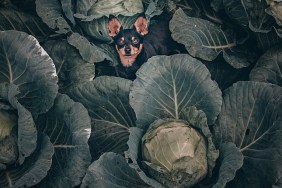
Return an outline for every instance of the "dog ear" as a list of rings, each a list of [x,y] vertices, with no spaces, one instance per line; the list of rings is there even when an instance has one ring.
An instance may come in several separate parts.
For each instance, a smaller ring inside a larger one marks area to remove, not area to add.
[[[144,35],[148,34],[148,21],[145,16],[144,14],[141,14],[136,20],[134,24],[134,26],[137,32],[142,35],[144,36]]]
[[[122,26],[118,19],[115,16],[111,15],[110,14],[108,24],[109,36],[113,37],[117,35],[122,28]]]

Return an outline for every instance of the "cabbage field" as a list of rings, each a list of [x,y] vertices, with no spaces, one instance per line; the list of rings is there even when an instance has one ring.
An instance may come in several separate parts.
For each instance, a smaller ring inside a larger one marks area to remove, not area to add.
[[[282,187],[282,0],[76,0],[0,0],[0,187],[79,188],[167,188],[275,188]],[[109,18],[112,14],[119,20],[125,30],[134,28],[133,24],[139,14],[145,15],[150,24],[156,24],[160,21],[166,21],[173,41],[180,46],[181,50],[175,49],[173,54],[155,55],[142,63],[133,78],[127,76],[120,64],[119,56],[109,33]]]

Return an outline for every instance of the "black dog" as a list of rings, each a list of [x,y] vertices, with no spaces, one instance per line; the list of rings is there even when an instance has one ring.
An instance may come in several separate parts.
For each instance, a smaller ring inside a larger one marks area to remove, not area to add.
[[[151,57],[157,55],[168,55],[173,54],[176,47],[176,43],[171,38],[168,24],[169,22],[163,19],[157,20],[151,20],[150,26],[148,28],[148,22],[144,14],[140,14],[136,20],[132,29],[123,29],[121,24],[117,18],[113,16],[109,16],[109,35],[113,38],[115,47],[119,55],[120,64],[119,66],[119,70],[123,70],[127,77],[134,79],[135,73],[139,68],[143,64]]]

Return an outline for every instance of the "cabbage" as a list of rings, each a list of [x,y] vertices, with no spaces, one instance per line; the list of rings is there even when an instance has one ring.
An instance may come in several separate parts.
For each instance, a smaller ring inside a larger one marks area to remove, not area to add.
[[[203,179],[208,174],[207,149],[207,145],[204,136],[195,129],[191,127],[184,122],[169,120],[171,121],[158,122],[150,126],[150,127],[142,139],[142,153],[144,162],[148,169],[151,168],[149,172],[152,177],[156,179],[160,177],[159,173],[163,173],[165,178],[163,181],[166,186],[177,186],[185,182],[185,186],[191,187]],[[158,173],[152,173],[154,172],[160,172]]]
[[[0,131],[0,141],[5,138],[5,137],[10,135],[10,133],[13,128],[13,127],[17,125],[17,116],[11,111],[4,110],[0,109],[0,126],[1,124]]]

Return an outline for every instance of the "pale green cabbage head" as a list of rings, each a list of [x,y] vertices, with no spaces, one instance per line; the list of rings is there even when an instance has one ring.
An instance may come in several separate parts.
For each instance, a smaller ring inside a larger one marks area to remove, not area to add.
[[[16,124],[17,126],[17,116],[9,111],[3,110],[0,109],[0,141],[9,136],[12,129]]]
[[[142,140],[142,153],[144,162],[148,169],[149,173],[153,176],[159,176],[159,174],[151,173],[149,172],[157,171],[161,171],[166,174],[166,178],[174,186],[181,185],[184,181],[186,186],[192,186],[205,178],[208,172],[207,149],[207,143],[203,135],[198,131],[183,121],[177,120],[171,120],[163,122],[158,121],[149,128]]]

